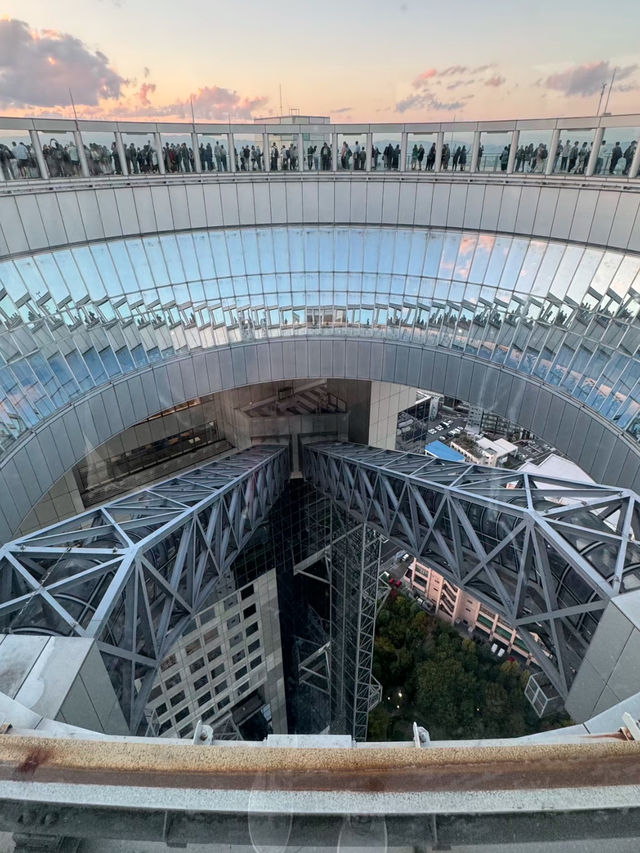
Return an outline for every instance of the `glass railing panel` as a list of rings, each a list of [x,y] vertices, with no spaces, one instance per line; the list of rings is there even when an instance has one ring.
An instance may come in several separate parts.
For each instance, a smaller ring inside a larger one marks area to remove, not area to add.
[[[617,176],[637,177],[637,169],[635,174],[631,174],[634,157],[640,137],[640,127],[605,127],[595,166],[594,174]]]
[[[299,138],[297,133],[272,133],[268,134],[269,144],[270,171],[298,171],[300,167],[300,153],[298,147]]]
[[[0,128],[0,180],[8,181],[38,179],[42,178],[28,130],[4,129]]]
[[[552,137],[552,130],[533,130],[520,130],[514,166],[514,171],[525,174],[534,172],[545,173]]]
[[[413,171],[433,171],[435,163],[437,135],[436,133],[409,133],[407,138],[406,169]]]
[[[480,136],[480,142],[478,154],[477,170],[481,172],[506,172],[508,164],[512,138],[512,134],[509,130],[499,132],[482,132]]]
[[[127,171],[129,175],[159,173],[159,159],[153,132],[145,133],[122,133],[122,138],[124,149]]]
[[[166,174],[189,173],[196,171],[192,137],[190,133],[186,132],[182,133],[161,133],[162,155]]]
[[[101,177],[122,173],[114,132],[87,130],[83,130],[81,134],[90,177]]]
[[[367,134],[345,135],[341,133],[338,138],[338,156],[337,165],[338,171],[364,171],[366,167],[366,154]]]
[[[82,176],[80,157],[73,132],[56,132],[52,133],[40,131],[38,133],[45,161],[50,178],[76,178]]]
[[[236,165],[236,171],[243,172],[247,172],[264,171],[263,138],[262,133],[233,133],[234,154]]]
[[[401,168],[400,158],[401,140],[401,134],[389,132],[373,132],[372,157],[372,169],[379,171],[384,171],[397,170]]]
[[[331,170],[331,138],[329,133],[321,134],[315,133],[303,132],[302,136],[303,142],[303,155],[302,159],[304,171],[327,171]]]
[[[569,128],[560,130],[558,145],[554,155],[553,174],[569,174],[580,175],[585,174],[594,140],[595,129],[574,129]]]
[[[229,171],[230,167],[227,146],[228,148],[228,135],[221,131],[218,133],[197,133],[202,171],[205,172],[224,172]]]
[[[471,166],[471,161],[473,146],[473,132],[469,131],[461,131],[453,130],[445,133],[441,159],[441,169],[447,171],[469,171]]]

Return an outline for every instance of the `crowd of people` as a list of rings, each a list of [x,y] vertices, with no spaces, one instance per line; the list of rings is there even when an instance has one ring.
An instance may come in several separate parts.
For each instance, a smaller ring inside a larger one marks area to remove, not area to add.
[[[154,142],[150,139],[141,144],[125,140],[122,150],[128,174],[160,173],[163,164],[165,174],[198,172],[195,151],[187,142],[165,142],[159,153]],[[304,166],[309,171],[329,171],[333,169],[332,148],[326,140],[321,144],[309,144],[301,159],[297,141],[273,143],[268,154],[269,171],[299,171]],[[37,156],[30,141],[14,141],[10,144],[0,142],[0,178],[6,181],[41,177]],[[54,137],[42,144],[42,154],[50,178],[82,176],[81,154],[74,137],[63,143]],[[637,141],[622,144],[619,140],[611,147],[603,138],[594,165],[594,174],[630,175],[636,151]],[[560,140],[554,154],[552,173],[584,175],[591,157],[593,143],[568,140]],[[114,139],[109,147],[98,142],[84,143],[84,154],[90,176],[122,174],[121,154]],[[517,173],[547,172],[549,151],[546,143],[518,145],[513,158],[513,170]],[[231,171],[230,157],[222,141],[200,142],[197,152],[202,173]],[[233,163],[236,172],[262,172],[267,168],[266,157],[259,144],[247,143],[233,149]],[[471,146],[445,142],[440,152],[440,170],[465,171],[471,166]],[[406,167],[412,171],[434,171],[438,154],[435,141],[429,146],[416,141],[406,153]],[[367,148],[357,140],[352,146],[345,138],[337,154],[338,169],[360,171],[367,170]],[[401,155],[401,144],[388,142],[381,152],[374,142],[369,153],[371,170],[399,170]],[[487,155],[480,144],[475,168],[479,171],[508,171],[512,148],[507,144],[499,154],[495,149]]]

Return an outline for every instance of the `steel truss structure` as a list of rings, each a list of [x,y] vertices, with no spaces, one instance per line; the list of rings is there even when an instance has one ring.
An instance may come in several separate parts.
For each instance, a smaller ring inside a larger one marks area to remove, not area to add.
[[[116,500],[12,542],[0,549],[0,631],[88,637],[96,640],[131,731],[136,734],[143,719],[145,706],[161,661],[195,615],[207,603],[233,589],[230,565],[270,510],[289,479],[288,450],[264,445],[245,450]]]
[[[612,597],[640,586],[640,527],[639,496],[630,490],[539,476],[535,474],[425,458],[418,455],[337,442],[308,445],[304,448],[304,478],[352,516],[385,536],[499,613],[516,629],[559,694],[565,698],[607,602]]]

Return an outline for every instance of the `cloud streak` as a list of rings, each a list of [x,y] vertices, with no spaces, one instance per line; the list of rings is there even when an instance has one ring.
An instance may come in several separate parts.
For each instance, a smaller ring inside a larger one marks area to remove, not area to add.
[[[437,111],[453,111],[461,109],[465,106],[470,97],[467,97],[457,101],[442,101],[433,94],[429,92],[423,92],[419,94],[410,95],[396,103],[396,110],[401,113],[416,109],[421,109]]]
[[[128,82],[110,66],[108,58],[101,51],[92,51],[80,40],[69,34],[53,30],[33,31],[25,21],[10,19],[0,21],[0,107],[21,108],[28,106],[45,107],[68,106],[70,88],[78,105],[96,106],[101,100],[118,100]]]
[[[574,96],[585,97],[594,95],[601,90],[602,85],[610,81],[614,68],[609,61],[602,61],[577,65],[551,75],[539,81],[538,86],[560,92],[567,96]],[[638,64],[616,68],[616,81],[621,81],[628,78],[638,70]]]

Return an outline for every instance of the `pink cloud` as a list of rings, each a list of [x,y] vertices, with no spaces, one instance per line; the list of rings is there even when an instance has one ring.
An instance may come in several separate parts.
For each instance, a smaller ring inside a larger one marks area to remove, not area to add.
[[[152,83],[143,83],[140,87],[141,88],[136,92],[135,97],[139,103],[143,106],[150,106],[151,102],[148,96],[156,91],[156,85]]]
[[[414,79],[413,84],[414,88],[418,88],[425,84],[427,81],[439,74],[435,68],[430,68],[420,74]]]
[[[496,87],[500,87],[506,82],[506,78],[502,76],[497,74],[487,79],[484,84],[485,86]]]

